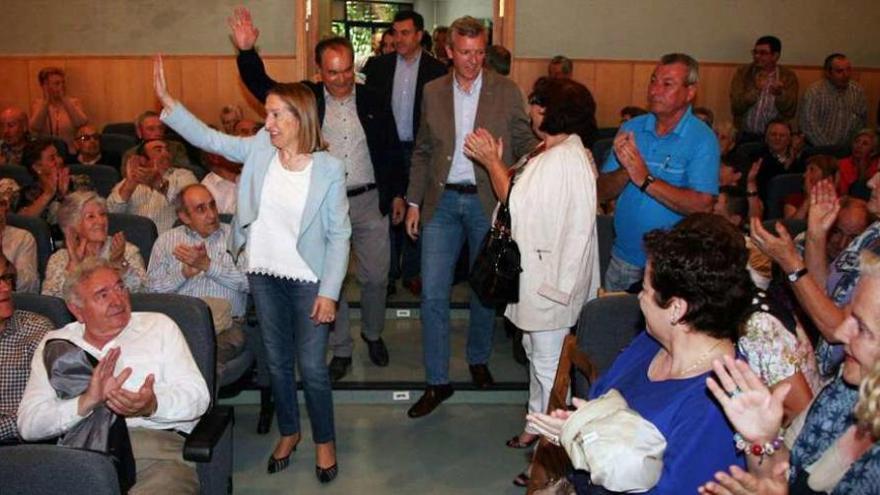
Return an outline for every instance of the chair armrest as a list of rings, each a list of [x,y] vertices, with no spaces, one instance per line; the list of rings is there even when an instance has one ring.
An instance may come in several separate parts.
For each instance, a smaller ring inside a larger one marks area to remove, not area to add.
[[[234,420],[234,409],[229,406],[215,406],[201,418],[184,443],[183,456],[185,460],[200,463],[210,462],[213,454],[213,449],[228,427]]]

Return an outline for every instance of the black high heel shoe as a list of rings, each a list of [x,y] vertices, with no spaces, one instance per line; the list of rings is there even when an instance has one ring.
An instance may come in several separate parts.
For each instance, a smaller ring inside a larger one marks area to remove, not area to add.
[[[334,463],[331,467],[327,468],[322,468],[316,465],[315,470],[317,479],[322,483],[329,483],[337,477],[338,473],[338,463]]]
[[[290,457],[296,450],[296,444],[294,446],[288,455],[284,457],[279,459],[274,457],[274,454],[271,454],[267,465],[267,474],[273,474],[279,472],[289,467],[290,461]]]

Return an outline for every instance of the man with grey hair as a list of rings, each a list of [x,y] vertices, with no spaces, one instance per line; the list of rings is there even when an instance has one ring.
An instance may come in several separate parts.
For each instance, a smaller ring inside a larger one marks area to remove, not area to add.
[[[70,275],[65,283],[64,292],[68,308],[78,320],[46,336],[36,350],[31,366],[31,374],[18,411],[18,426],[21,437],[28,442],[63,435],[85,420],[98,408],[105,407],[126,420],[137,471],[137,482],[130,493],[198,493],[198,477],[193,464],[182,459],[184,436],[192,431],[198,419],[209,408],[210,396],[206,383],[195,362],[181,331],[168,316],[158,313],[132,313],[129,295],[114,266],[100,258],[86,258]],[[47,340],[64,339],[97,361],[86,391],[69,399],[61,399],[50,381],[43,358]]]
[[[19,108],[15,107],[6,107],[0,113],[0,145],[0,165],[13,164],[20,164],[23,151],[26,144],[31,140],[29,134],[27,114]]]
[[[834,53],[827,56],[823,65],[823,78],[809,86],[803,96],[799,116],[800,128],[812,146],[849,146],[856,133],[866,126],[868,109],[864,91],[860,85],[852,80],[852,63],[843,53]]]
[[[687,54],[675,53],[664,55],[654,70],[648,88],[649,113],[625,122],[614,140],[613,151],[608,157],[598,181],[599,202],[618,198],[615,216],[615,238],[611,261],[606,273],[605,289],[612,291],[625,291],[642,279],[646,259],[642,244],[643,235],[653,229],[670,227],[690,213],[711,210],[718,187],[720,161],[719,148],[713,131],[693,115],[691,105],[696,96],[699,76],[697,62]]]
[[[568,58],[562,55],[557,55],[552,58],[548,65],[548,78],[570,79],[572,77],[573,67],[572,61]]]
[[[425,85],[422,120],[414,149],[407,197],[409,204],[406,219],[407,234],[415,240],[421,233],[423,286],[421,308],[424,359],[427,386],[424,394],[407,414],[414,418],[427,415],[454,393],[449,381],[449,303],[454,269],[464,241],[469,245],[470,265],[474,262],[480,245],[489,229],[492,212],[497,202],[486,169],[474,164],[463,152],[465,137],[481,126],[503,141],[503,162],[510,164],[533,149],[537,142],[529,124],[521,92],[511,80],[483,67],[487,42],[486,28],[477,19],[468,16],[457,19],[451,26],[447,50],[453,62],[453,73]],[[471,294],[467,357],[473,382],[479,388],[489,388],[493,381],[487,365],[491,353],[495,309],[484,305],[475,294]]]

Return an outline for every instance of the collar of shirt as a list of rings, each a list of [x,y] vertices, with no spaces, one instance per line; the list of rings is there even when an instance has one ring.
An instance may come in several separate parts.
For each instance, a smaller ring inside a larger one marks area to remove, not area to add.
[[[406,60],[406,58],[399,54],[397,56],[397,64],[403,64],[409,67],[412,67],[418,64],[421,58],[422,50],[420,49],[416,55],[411,61]]]
[[[325,101],[328,104],[333,104],[341,106],[345,106],[353,102],[355,97],[356,89],[356,85],[354,85],[350,94],[342,98],[338,98],[329,93],[325,84],[323,88]]]
[[[479,94],[481,89],[482,81],[483,70],[481,69],[476,78],[471,85],[470,90],[465,90],[459,81],[456,74],[453,75],[453,81],[455,90],[460,93],[467,96],[471,96],[475,94]]]
[[[87,341],[85,336],[86,332],[85,323],[77,322],[71,325],[75,325],[76,335],[70,340],[79,346],[84,350],[101,360],[107,352],[115,347],[119,347],[118,342],[121,337],[132,337],[143,330],[132,324],[133,318],[130,318],[128,323],[112,339],[105,343],[103,347],[99,349]],[[132,316],[135,314],[132,311]]]
[[[206,237],[202,237],[198,232],[188,226],[189,225],[182,224],[183,230],[187,237],[194,239],[199,242],[204,242],[208,243],[216,239],[222,235],[222,229],[223,225],[221,223],[216,230]]]
[[[690,119],[694,118],[692,111],[692,106],[689,104],[686,110],[673,130],[664,136],[666,136],[671,134],[682,135]],[[647,118],[645,119],[644,130],[653,134],[658,137],[663,137],[656,134],[656,115],[649,113]]]

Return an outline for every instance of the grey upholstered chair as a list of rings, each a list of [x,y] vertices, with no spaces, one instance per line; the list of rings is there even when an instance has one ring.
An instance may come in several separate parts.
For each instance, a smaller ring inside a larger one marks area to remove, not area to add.
[[[132,311],[146,311],[163,313],[175,321],[183,333],[192,354],[211,392],[212,401],[209,409],[186,440],[184,451],[184,459],[197,463],[201,493],[209,495],[224,495],[231,492],[233,459],[232,440],[234,412],[232,407],[217,405],[216,356],[216,341],[210,309],[202,299],[176,294],[131,294]]]
[[[135,245],[139,250],[144,262],[145,267],[149,266],[149,262],[153,245],[158,237],[158,233],[155,223],[149,218],[137,215],[118,213],[108,213],[108,234],[111,236],[117,232],[122,231],[127,241]]]
[[[23,310],[39,314],[46,317],[52,322],[56,329],[62,327],[76,320],[74,316],[70,313],[63,299],[57,297],[24,293],[12,293],[13,301],[16,310]]]
[[[586,354],[596,369],[597,376],[601,376],[611,365],[618,355],[645,326],[637,295],[631,294],[614,294],[594,299],[585,305],[580,316],[576,332],[578,349]],[[575,394],[580,397],[586,397],[591,384],[581,373],[575,373]]]
[[[43,444],[24,444],[14,446],[0,447],[0,491],[5,495],[54,495],[61,493],[68,495],[116,495],[120,494],[115,468],[110,457],[102,453]]]

